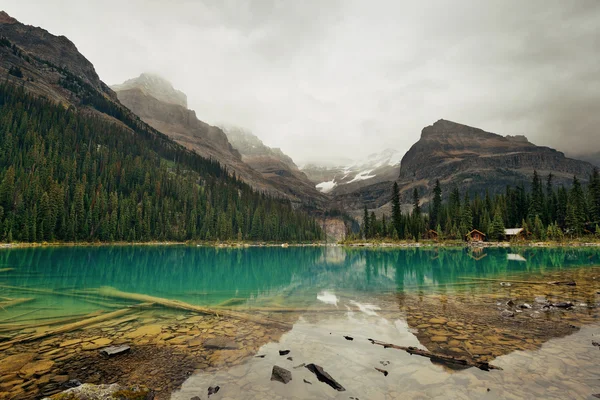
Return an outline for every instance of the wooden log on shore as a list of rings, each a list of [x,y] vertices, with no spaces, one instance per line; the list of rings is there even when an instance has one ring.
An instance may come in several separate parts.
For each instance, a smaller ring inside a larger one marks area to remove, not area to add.
[[[166,299],[143,294],[124,292],[111,287],[102,287],[94,292],[104,297],[109,297],[132,300],[148,303],[154,303],[164,307],[189,311],[209,315],[222,316],[255,323],[268,326],[278,326],[287,329],[291,328],[291,324],[287,323],[238,312],[226,310],[217,310],[194,305],[177,300]]]
[[[16,298],[18,299],[13,299],[8,301],[0,302],[0,309],[4,310],[5,312],[7,308],[15,306],[26,302],[32,301],[35,299],[31,298]]]
[[[410,346],[408,347],[391,344],[372,339],[367,339],[373,344],[379,345],[385,348],[391,348],[404,351],[412,355],[417,355],[429,358],[433,361],[443,364],[455,366],[474,367],[486,371],[493,369],[501,370],[503,369],[483,361],[477,361],[464,358],[457,358],[450,356],[432,353],[426,350],[425,350]]]

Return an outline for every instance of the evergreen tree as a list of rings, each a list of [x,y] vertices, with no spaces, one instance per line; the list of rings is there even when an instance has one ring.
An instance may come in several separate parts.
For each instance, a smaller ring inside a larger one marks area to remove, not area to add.
[[[490,229],[490,240],[502,240],[505,235],[505,227],[501,211],[499,207],[497,207],[494,216]]]
[[[363,234],[365,239],[371,238],[370,237],[371,229],[370,224],[370,220],[368,210],[365,204],[364,208],[363,217]]]
[[[463,236],[469,233],[473,228],[473,217],[471,209],[471,205],[468,193],[466,191],[464,200],[462,205],[461,218],[460,229],[462,237]]]
[[[529,218],[533,220],[537,216],[543,215],[543,209],[544,201],[541,180],[535,169],[534,171],[532,182],[532,188],[528,214]]]
[[[391,201],[392,205],[392,221],[393,227],[399,239],[402,237],[402,217],[400,205],[400,201],[399,190],[397,182],[394,182],[392,192],[392,197]]]
[[[417,216],[420,216],[421,212],[420,199],[418,189],[415,187],[413,191],[413,198],[412,196],[413,202],[413,214]]]
[[[431,229],[435,229],[440,224],[441,220],[442,197],[441,196],[442,192],[439,180],[437,179],[433,190],[433,194],[431,210],[430,215],[430,225],[429,225]]]

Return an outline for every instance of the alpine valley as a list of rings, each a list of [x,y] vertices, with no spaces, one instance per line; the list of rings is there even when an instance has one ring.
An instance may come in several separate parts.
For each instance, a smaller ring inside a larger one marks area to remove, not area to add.
[[[273,200],[288,202],[306,218],[321,218],[320,224],[332,239],[340,239],[354,226],[350,218],[359,216],[364,206],[380,214],[389,213],[393,182],[397,182],[403,209],[409,209],[414,188],[419,192],[423,204],[429,202],[436,179],[445,187],[480,195],[502,193],[508,185],[529,187],[534,169],[542,175],[553,174],[556,184],[569,186],[574,175],[585,183],[593,169],[592,164],[567,157],[559,151],[530,143],[525,136],[503,136],[476,128],[442,119],[423,129],[419,140],[403,155],[399,150],[389,149],[348,164],[332,167],[313,163],[299,168],[293,160],[278,148],[270,148],[261,141],[258,135],[234,125],[219,127],[205,123],[187,104],[186,88],[175,89],[169,81],[155,74],[145,73],[121,83],[108,86],[98,76],[93,66],[66,37],[55,36],[41,28],[24,25],[2,11],[0,15],[0,34],[2,38],[0,72],[6,77],[5,88],[18,87],[22,96],[31,96],[61,107],[77,115],[107,124],[146,140],[134,139],[138,146],[160,146],[152,151],[168,169],[172,151],[197,163],[206,163],[219,172],[201,172],[195,179],[196,184],[205,174],[220,182],[229,181],[245,185]],[[230,233],[225,236],[260,237],[257,231],[251,235],[254,211],[240,211],[247,215],[229,227],[207,226],[200,222],[172,237],[191,238],[191,231],[202,230],[205,238],[219,237],[213,233],[222,229]],[[93,234],[81,232],[83,236],[95,237],[97,230],[91,226],[102,226],[104,219],[116,218],[108,206],[86,226]],[[4,218],[12,207],[34,207],[36,201],[22,206],[17,194],[14,200],[6,200]],[[90,147],[76,163],[91,163],[98,169],[100,160],[95,161]],[[84,212],[94,214],[94,197],[91,193],[85,197]],[[62,227],[52,217],[52,230],[45,234],[54,237]],[[4,237],[16,221],[5,219]],[[120,238],[138,237],[140,227],[136,233],[121,233]],[[67,213],[72,199],[68,199],[64,205]],[[40,193],[50,193],[51,188],[47,185]],[[141,169],[142,176],[151,171]],[[8,172],[4,169],[3,180]],[[133,228],[122,228],[128,232]],[[140,237],[151,238],[151,234]]]

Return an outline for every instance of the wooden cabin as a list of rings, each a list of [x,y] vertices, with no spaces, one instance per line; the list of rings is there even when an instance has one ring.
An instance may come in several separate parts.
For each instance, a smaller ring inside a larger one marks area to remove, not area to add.
[[[486,235],[482,232],[476,229],[474,229],[466,235],[466,240],[470,242],[483,242],[485,239]]]
[[[439,235],[437,231],[430,229],[425,233],[425,239],[434,240],[434,241],[438,241]]]

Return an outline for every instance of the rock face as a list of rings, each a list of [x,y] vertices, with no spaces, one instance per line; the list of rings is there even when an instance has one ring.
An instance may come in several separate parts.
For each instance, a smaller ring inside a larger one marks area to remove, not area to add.
[[[493,193],[498,193],[505,190],[506,185],[513,185],[521,183],[528,185],[535,169],[543,176],[552,173],[555,177],[555,182],[568,184],[576,174],[581,180],[586,180],[594,167],[589,163],[568,158],[561,152],[547,147],[537,146],[529,142],[525,136],[503,136],[472,127],[445,120],[441,120],[423,129],[420,140],[414,144],[402,159],[399,180],[402,190],[411,189],[415,186],[420,186],[424,189],[431,189],[437,178],[447,187],[456,185],[463,190],[467,189],[473,193],[483,193],[486,189]]]
[[[18,67],[22,73],[22,78],[16,78],[11,75],[11,80],[19,80],[30,91],[36,94],[45,96],[55,101],[72,104],[83,96],[83,92],[97,91],[111,101],[116,100],[116,96],[112,90],[100,80],[91,62],[84,57],[70,40],[63,36],[56,36],[41,28],[23,24],[11,17],[5,11],[0,11],[0,38],[6,39],[0,46],[0,73],[5,77],[10,67]]]
[[[265,179],[269,181],[273,186],[291,196],[299,199],[306,205],[314,207],[321,208],[327,199],[327,197],[316,189],[314,183],[310,181],[306,175],[301,171],[291,158],[284,153],[278,148],[271,148],[265,145],[258,137],[251,133],[240,128],[228,127],[223,129],[233,147],[241,153],[243,161],[255,170],[261,173]]]
[[[260,173],[244,163],[239,152],[233,148],[224,132],[219,128],[208,124],[198,119],[194,110],[187,109],[182,103],[188,103],[178,93],[184,94],[174,89],[170,83],[162,78],[143,73],[140,77],[126,81],[122,84],[112,86],[121,102],[140,118],[154,128],[166,134],[175,141],[206,158],[211,158],[216,160],[233,172],[240,178],[258,190],[280,197],[290,197],[267,181]],[[298,201],[297,197],[291,199]]]
[[[181,91],[174,89],[170,82],[158,75],[149,73],[142,73],[139,77],[128,80],[121,84],[112,86],[112,89],[118,92],[130,89],[139,89],[146,94],[165,103],[178,105],[187,109],[187,95]]]
[[[525,136],[503,136],[472,127],[445,120],[441,120],[423,129],[420,140],[412,146],[402,159],[399,174],[396,179],[378,182],[361,187],[356,190],[337,194],[334,199],[335,205],[350,210],[357,210],[366,205],[370,209],[381,209],[389,214],[389,204],[393,181],[397,179],[403,203],[410,203],[413,189],[417,187],[424,202],[429,200],[436,178],[446,188],[445,193],[449,192],[449,188],[457,187],[463,192],[467,190],[473,195],[477,193],[484,194],[487,189],[491,194],[504,192],[507,185],[530,185],[534,169],[544,178],[552,172],[555,184],[570,185],[574,175],[585,182],[594,168],[590,163],[566,157],[563,153],[548,147],[538,146],[529,142]]]

